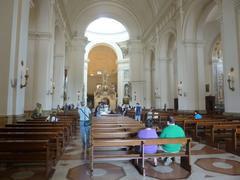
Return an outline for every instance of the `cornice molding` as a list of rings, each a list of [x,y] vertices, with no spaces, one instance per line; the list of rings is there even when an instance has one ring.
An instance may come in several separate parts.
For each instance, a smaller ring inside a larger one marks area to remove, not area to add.
[[[28,35],[30,39],[45,39],[50,40],[52,38],[52,34],[49,32],[37,32],[29,31]]]

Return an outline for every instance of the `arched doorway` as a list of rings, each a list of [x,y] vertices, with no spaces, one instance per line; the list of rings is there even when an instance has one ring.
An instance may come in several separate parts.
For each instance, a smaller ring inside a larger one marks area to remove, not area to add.
[[[88,63],[88,69],[85,73],[85,77],[84,84],[87,84],[87,93],[89,105],[95,108],[99,101],[104,97],[108,98],[110,102],[109,104],[110,108],[114,111],[117,104],[121,104],[123,100],[124,94],[124,88],[125,80],[130,78],[126,77],[125,71],[129,71],[129,58],[125,53],[127,45],[126,41],[130,38],[125,27],[119,22],[115,20],[108,18],[99,18],[89,24],[88,28],[86,30],[85,35],[90,42],[85,49],[86,50],[84,58]],[[107,28],[111,22],[116,23],[115,26],[120,28]]]
[[[89,63],[88,64],[88,76],[87,95],[88,103],[91,108],[96,107],[98,103],[102,101],[102,99],[108,99],[109,101],[108,105],[111,110],[115,110],[116,106],[117,92],[117,57],[115,51],[111,48],[105,45],[101,44],[91,49],[88,56]]]

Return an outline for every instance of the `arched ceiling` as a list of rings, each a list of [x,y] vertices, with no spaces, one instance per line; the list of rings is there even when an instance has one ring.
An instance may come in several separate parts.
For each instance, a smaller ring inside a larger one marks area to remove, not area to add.
[[[89,56],[88,75],[96,76],[98,71],[104,72],[110,75],[112,74],[116,74],[117,70],[117,58],[116,54],[113,49],[104,45],[100,45],[95,47],[90,51]]]
[[[113,5],[121,11],[122,11],[122,17],[119,17],[119,21],[121,18],[123,22],[128,20],[125,18],[135,19],[133,20],[138,22],[136,22],[141,28],[141,32],[142,32],[146,31],[148,27],[150,27],[153,22],[156,18],[156,17],[160,15],[161,11],[171,0],[62,0],[64,5],[65,10],[70,26],[74,32],[74,27],[76,23],[76,19],[79,18],[79,15],[85,14],[84,11],[88,11],[89,8],[95,6],[93,5],[97,5],[101,6],[105,4],[109,4]],[[98,8],[91,12],[96,14],[91,15],[97,17],[104,16],[108,16],[110,11],[106,12],[104,8]],[[126,12],[130,12],[131,16],[127,15],[126,16]],[[120,13],[116,13],[117,16]],[[132,28],[130,27],[125,27],[128,28]]]

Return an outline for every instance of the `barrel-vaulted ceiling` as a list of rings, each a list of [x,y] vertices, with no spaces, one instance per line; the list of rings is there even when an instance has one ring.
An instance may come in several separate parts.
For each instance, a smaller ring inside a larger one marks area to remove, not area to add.
[[[130,18],[135,18],[135,20],[139,25],[140,29],[141,27],[141,32],[143,32],[147,30],[155,20],[155,19],[161,15],[161,11],[162,11],[169,5],[172,0],[62,0],[63,2],[65,11],[71,28],[73,31],[73,28],[76,23],[77,17],[78,19],[80,15],[84,14],[83,12],[87,11],[92,7],[96,5],[101,6],[108,3],[114,6],[115,7],[123,10],[122,13],[130,12],[132,15],[132,17],[125,17]],[[100,17],[102,12],[103,17],[105,15],[108,17],[109,13],[104,14],[106,10],[105,11],[103,6],[101,13],[101,8],[96,9],[95,13],[96,13],[95,17]]]

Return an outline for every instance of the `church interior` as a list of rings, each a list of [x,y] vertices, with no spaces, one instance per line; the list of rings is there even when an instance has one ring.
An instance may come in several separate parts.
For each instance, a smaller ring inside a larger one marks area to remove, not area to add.
[[[240,0],[0,0],[0,148],[0,180],[46,180],[89,180],[122,180],[187,179],[191,180],[212,179],[240,180]],[[149,112],[151,112],[151,122],[157,133],[161,133],[168,125],[168,116],[174,117],[176,124],[184,130],[186,137],[169,139],[145,140],[137,139],[136,134],[145,127]],[[79,110],[83,101],[92,112],[89,134],[90,148],[82,145],[81,119]],[[160,152],[153,154],[144,153],[144,148],[152,144],[160,145],[171,144],[181,144],[181,151],[172,153]],[[137,103],[141,106],[140,121],[135,120]],[[200,120],[194,119],[195,110],[203,116]],[[161,159],[171,158],[172,164],[166,165]],[[142,151],[133,151],[138,146]],[[157,158],[157,164],[153,163],[153,158]],[[48,120],[54,116],[54,122]]]

